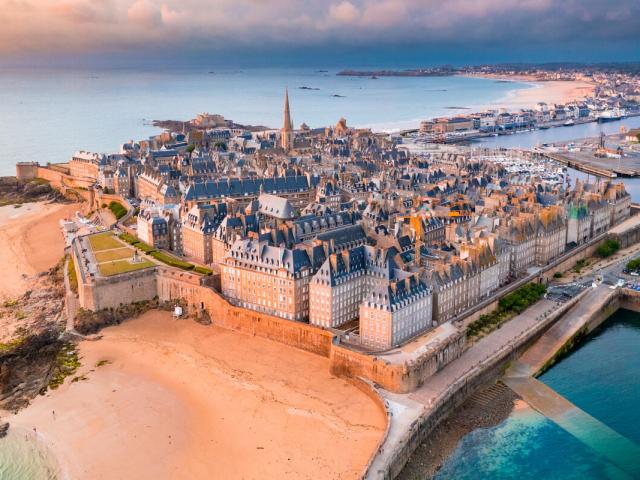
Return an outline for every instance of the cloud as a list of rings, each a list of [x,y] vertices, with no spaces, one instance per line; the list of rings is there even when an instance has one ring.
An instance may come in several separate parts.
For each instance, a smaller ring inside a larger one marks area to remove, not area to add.
[[[162,24],[162,16],[160,8],[146,0],[138,0],[127,9],[127,18],[131,24],[147,27],[156,27]]]
[[[338,4],[332,4],[330,7],[328,12],[330,19],[340,23],[346,24],[353,23],[359,18],[360,14],[358,10],[350,1],[344,1]]]
[[[176,52],[188,52],[194,48],[234,51],[240,48],[261,50],[360,45],[372,48],[409,45],[413,48],[485,48],[492,47],[510,50],[538,45],[576,45],[586,50],[606,44],[638,45],[640,38],[640,2],[635,0],[488,0],[334,0],[330,2],[309,0],[0,0],[0,56],[55,53],[65,54],[138,51],[142,54],[148,50],[169,47]]]

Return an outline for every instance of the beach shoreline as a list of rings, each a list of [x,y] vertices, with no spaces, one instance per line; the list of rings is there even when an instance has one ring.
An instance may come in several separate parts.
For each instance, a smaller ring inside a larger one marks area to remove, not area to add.
[[[479,111],[502,109],[509,111],[534,108],[538,103],[543,102],[551,106],[555,104],[564,104],[579,100],[592,95],[595,89],[595,83],[579,80],[541,80],[529,75],[517,75],[509,76],[494,74],[468,74],[462,76],[473,78],[479,78],[501,82],[523,83],[529,85],[529,88],[521,88],[510,90],[507,95],[493,102],[479,106]]]
[[[189,319],[174,320],[169,312],[151,311],[137,318],[103,330],[100,340],[79,343],[82,367],[59,388],[35,399],[30,406],[7,420],[13,425],[29,430],[35,428],[57,460],[66,478],[210,479],[212,470],[222,478],[359,478],[384,431],[386,416],[370,398],[350,383],[329,373],[327,359],[270,341],[200,324]]]
[[[64,239],[60,229],[59,221],[64,218],[68,218],[81,208],[81,204],[71,203],[32,202],[22,204],[18,207],[10,205],[0,207],[0,244],[5,245],[0,251],[0,261],[5,267],[3,280],[0,284],[0,300],[13,299],[26,291],[32,283],[35,276],[53,267],[64,255]]]

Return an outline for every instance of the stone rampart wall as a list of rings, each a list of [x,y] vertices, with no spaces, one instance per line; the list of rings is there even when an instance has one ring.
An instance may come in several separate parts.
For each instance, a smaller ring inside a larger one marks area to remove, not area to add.
[[[332,333],[300,322],[296,322],[238,307],[232,305],[218,293],[211,288],[200,284],[202,278],[198,275],[186,272],[179,272],[172,269],[160,267],[157,289],[160,301],[170,301],[176,299],[184,300],[187,304],[188,308],[200,314],[207,313],[213,324],[228,329],[272,340],[329,358],[333,337]]]
[[[37,177],[45,179],[49,181],[55,188],[68,187],[76,187],[87,188],[94,183],[94,181],[78,179],[60,171],[45,167],[39,166],[37,169]]]
[[[125,305],[137,302],[151,300],[157,296],[157,285],[155,267],[142,270],[136,271],[116,276],[98,279],[93,286],[92,292],[93,306],[92,310],[96,311],[108,308],[115,308],[121,305]]]
[[[416,390],[430,377],[450,362],[462,354],[466,346],[466,334],[462,331],[459,335],[414,359],[403,363],[395,363],[387,361],[383,357],[357,352],[338,345],[333,345],[331,351],[331,372],[336,375],[350,377],[362,377],[371,381],[389,391],[397,393],[406,393]]]

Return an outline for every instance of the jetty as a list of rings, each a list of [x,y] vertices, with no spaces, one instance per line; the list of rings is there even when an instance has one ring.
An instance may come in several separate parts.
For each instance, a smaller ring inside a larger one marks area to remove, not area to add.
[[[601,455],[623,472],[630,478],[640,478],[640,465],[637,461],[640,456],[640,446],[620,434],[586,412],[543,383],[535,378],[551,366],[556,360],[569,351],[583,338],[597,327],[619,308],[621,291],[603,284],[586,292],[581,300],[571,310],[552,326],[516,361],[508,368],[502,381],[533,408],[594,451]]]

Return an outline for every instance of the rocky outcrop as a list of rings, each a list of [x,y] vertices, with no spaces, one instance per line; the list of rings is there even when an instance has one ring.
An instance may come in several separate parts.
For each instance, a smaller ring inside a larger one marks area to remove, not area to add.
[[[42,179],[35,179],[27,181],[18,180],[14,177],[0,177],[0,205],[17,204],[39,201],[64,201],[65,197],[46,180]]]
[[[171,311],[175,306],[177,302],[159,302],[157,298],[149,301],[142,301],[120,306],[116,308],[103,309],[96,312],[83,309],[80,309],[74,321],[74,327],[76,331],[84,335],[94,334],[106,327],[119,324],[128,319],[134,318],[152,309],[159,309]]]
[[[45,391],[52,377],[56,372],[56,359],[65,342],[59,338],[64,329],[65,321],[62,311],[64,303],[64,288],[62,280],[62,263],[47,272],[38,275],[32,284],[32,288],[19,298],[5,301],[0,307],[0,408],[14,411],[26,406],[33,397],[39,393]]]
[[[54,373],[57,356],[63,346],[63,342],[59,340],[60,332],[57,328],[50,328],[28,336],[13,344],[12,348],[6,349],[0,356],[0,408],[12,411],[16,411],[28,405],[31,399],[40,393],[44,393]]]

